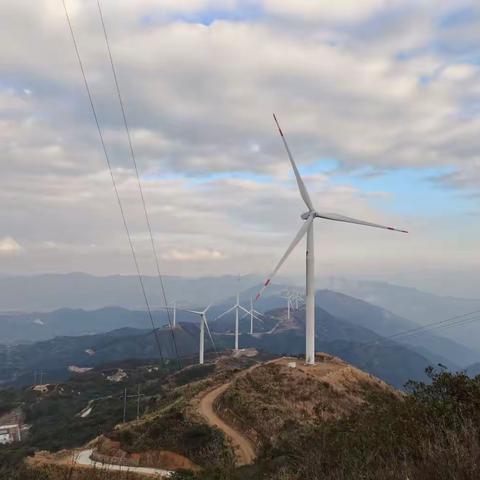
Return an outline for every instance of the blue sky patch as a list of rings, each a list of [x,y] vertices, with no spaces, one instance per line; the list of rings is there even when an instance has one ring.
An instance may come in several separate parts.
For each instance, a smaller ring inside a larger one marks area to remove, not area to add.
[[[315,164],[307,167],[299,167],[302,175],[321,173],[327,174],[332,185],[348,185],[366,194],[387,193],[388,197],[371,197],[371,202],[379,208],[403,215],[427,215],[438,216],[447,213],[466,214],[472,210],[475,206],[472,198],[465,192],[449,187],[441,182],[442,177],[453,173],[454,169],[450,167],[424,168],[403,168],[385,171],[377,171],[370,166],[349,171],[337,168],[340,164],[333,159],[323,159]]]

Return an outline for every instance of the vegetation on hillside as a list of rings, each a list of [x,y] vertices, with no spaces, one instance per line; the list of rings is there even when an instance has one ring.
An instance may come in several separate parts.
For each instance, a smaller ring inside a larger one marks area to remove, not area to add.
[[[235,372],[252,364],[250,359],[220,360],[217,365],[193,366],[174,374],[141,367],[130,370],[129,385],[142,383],[146,397],[142,406],[145,412],[143,420],[113,429],[119,414],[111,398],[105,404],[111,410],[98,408],[100,417],[85,418],[83,424],[77,414],[87,404],[89,396],[111,389],[116,392],[120,385],[102,382],[103,376],[93,372],[79,376],[41,398],[31,392],[3,391],[0,396],[0,407],[8,408],[24,401],[28,417],[34,425],[30,439],[21,445],[0,447],[0,478],[7,480],[108,480],[121,477],[104,472],[78,471],[73,474],[66,466],[32,468],[22,464],[23,458],[44,445],[51,449],[77,444],[97,432],[95,422],[101,422],[101,430],[109,430],[108,441],[117,443],[127,455],[164,449],[182,454],[204,470],[193,472],[176,472],[172,480],[307,480],[403,480],[410,479],[435,480],[467,480],[480,478],[480,375],[472,379],[463,373],[453,373],[443,370],[427,369],[428,382],[408,382],[405,395],[396,394],[376,380],[364,382],[353,376],[358,371],[338,361],[335,376],[308,378],[292,373],[301,369],[279,368],[278,364],[267,364],[239,376],[217,406],[239,427],[256,440],[259,446],[259,457],[253,466],[234,468],[232,451],[221,432],[204,424],[190,409],[197,394],[209,386],[226,380]],[[333,377],[343,392],[331,386]],[[345,384],[346,373],[351,383]]]
[[[233,480],[247,477],[251,480],[352,480],[356,479],[375,480],[402,480],[411,479],[434,480],[471,480],[480,478],[480,376],[472,379],[462,373],[451,373],[444,371],[436,371],[430,368],[426,371],[432,383],[410,382],[408,386],[409,394],[404,397],[394,396],[378,391],[372,393],[369,402],[346,417],[302,425],[294,422],[286,425],[274,446],[266,444],[256,465],[246,471],[222,470],[198,473],[195,477],[181,476],[177,478],[194,478],[200,480]]]
[[[23,443],[24,448],[54,451],[80,446],[121,422],[123,418],[123,395],[125,388],[130,396],[137,392],[137,385],[141,386],[140,414],[148,411],[155,403],[156,397],[168,372],[157,365],[138,366],[138,362],[124,361],[74,376],[66,382],[50,386],[47,393],[36,392],[29,388],[18,390],[10,389],[0,390],[0,412],[5,412],[19,406],[26,415],[26,423],[31,426],[28,436]],[[136,400],[131,398],[127,402],[127,421],[136,417]],[[127,375],[118,382],[112,381],[107,378],[115,373],[121,368]],[[87,412],[85,416],[81,416],[82,412]],[[91,412],[87,411],[91,406]]]

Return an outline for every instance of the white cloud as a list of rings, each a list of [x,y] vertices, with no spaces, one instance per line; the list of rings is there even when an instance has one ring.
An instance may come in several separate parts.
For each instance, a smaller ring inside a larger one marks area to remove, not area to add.
[[[22,248],[19,244],[14,238],[7,236],[0,238],[0,255],[10,255],[19,253],[22,249]]]
[[[180,251],[176,249],[172,249],[163,254],[162,258],[166,260],[183,261],[181,262],[190,261],[204,261],[221,260],[225,258],[225,254],[217,250],[201,249],[196,249],[188,251]]]
[[[329,20],[332,21],[358,21],[364,19],[385,7],[400,3],[395,0],[295,0],[264,0],[265,9],[271,13],[300,18],[307,21]]]
[[[480,67],[429,46],[446,36],[437,28],[439,14],[455,7],[457,2],[406,2],[371,0],[352,2],[269,0],[252,4],[266,9],[252,21],[223,19],[207,25],[197,23],[205,9],[241,12],[242,2],[196,0],[160,2],[145,0],[139,2],[106,0],[103,5],[148,206],[165,269],[168,273],[201,274],[237,271],[239,264],[248,272],[268,273],[298,228],[302,205],[270,113],[277,112],[298,163],[307,168],[322,158],[335,158],[347,170],[363,166],[382,171],[400,167],[449,167],[456,172],[447,179],[455,188],[479,187],[478,162],[480,120],[475,110],[479,93]],[[20,1],[0,5],[0,44],[10,47],[1,49],[0,132],[2,175],[0,179],[0,224],[24,247],[25,255],[11,256],[1,267],[10,271],[81,270],[104,273],[133,271],[128,248],[62,10],[56,0]],[[94,2],[68,1],[127,215],[144,269],[152,269],[144,221]],[[389,261],[407,266],[431,255],[432,262],[444,261],[432,245],[434,226],[404,240],[323,223],[318,238],[328,250],[332,268],[359,270],[358,264],[384,270]],[[346,180],[339,183],[326,174],[311,174],[305,178],[319,209],[410,227],[423,219],[394,215],[381,207],[378,196],[384,195],[386,206],[402,200],[383,191],[364,194]],[[442,258],[453,258],[459,243],[452,240]],[[303,269],[300,252],[285,270]],[[456,44],[455,28],[446,37],[452,50]],[[466,252],[474,251],[474,234],[471,245],[463,246]],[[476,41],[473,30],[463,42]],[[233,170],[236,178],[225,178]]]

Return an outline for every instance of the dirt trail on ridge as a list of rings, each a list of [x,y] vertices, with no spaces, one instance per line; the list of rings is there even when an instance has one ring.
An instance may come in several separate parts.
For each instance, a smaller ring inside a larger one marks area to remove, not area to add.
[[[237,459],[237,466],[252,464],[256,456],[252,442],[241,433],[236,430],[222,419],[218,415],[214,410],[213,406],[215,401],[221,394],[227,390],[231,383],[230,381],[207,392],[200,400],[198,407],[199,413],[212,425],[220,429],[232,443]]]

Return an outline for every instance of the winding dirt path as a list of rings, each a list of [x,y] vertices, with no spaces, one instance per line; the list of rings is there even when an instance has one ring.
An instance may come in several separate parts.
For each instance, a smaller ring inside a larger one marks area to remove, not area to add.
[[[206,419],[208,423],[222,430],[233,446],[237,459],[237,466],[251,464],[256,457],[253,445],[249,439],[229,425],[222,419],[218,415],[214,410],[213,406],[216,399],[230,386],[231,382],[227,382],[207,392],[200,400],[198,407],[199,413]]]

